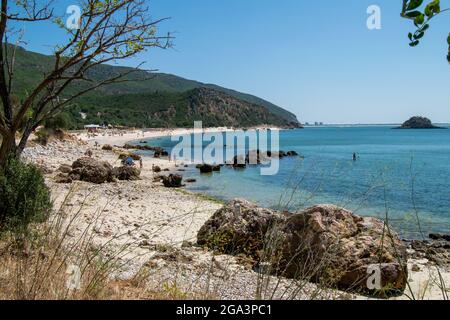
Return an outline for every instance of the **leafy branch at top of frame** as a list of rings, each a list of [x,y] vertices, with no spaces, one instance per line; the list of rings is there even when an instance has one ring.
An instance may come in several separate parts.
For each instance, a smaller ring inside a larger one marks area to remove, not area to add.
[[[441,5],[440,0],[434,0],[427,3],[425,7],[421,9],[422,5],[424,4],[424,0],[403,0],[403,4],[402,9],[401,16],[405,18],[413,20],[416,30],[414,33],[409,32],[408,37],[410,41],[409,45],[412,47],[418,46],[421,40],[430,26],[430,20],[442,13],[450,10],[450,9],[441,9]],[[449,48],[447,59],[450,63],[450,33],[447,39],[447,41]]]

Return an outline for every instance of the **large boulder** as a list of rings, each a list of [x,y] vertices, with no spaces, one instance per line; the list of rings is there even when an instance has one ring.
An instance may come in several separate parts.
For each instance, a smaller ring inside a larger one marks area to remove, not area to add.
[[[113,174],[117,179],[122,180],[129,180],[127,181],[139,180],[140,172],[141,171],[136,168],[131,166],[124,166],[120,167],[115,167],[113,170]]]
[[[272,210],[259,207],[254,204],[242,199],[235,199],[215,213],[203,226],[199,231],[197,237],[198,244],[223,253],[236,255],[241,254],[245,254],[259,260],[261,252],[264,248],[264,241],[267,231],[271,226],[284,220],[285,219],[283,215]]]
[[[403,292],[407,283],[406,264],[406,247],[396,234],[385,225],[383,221],[370,217],[360,217],[345,209],[331,205],[319,205],[290,216],[273,234],[276,239],[271,262],[274,270],[279,274],[291,278],[301,277],[306,274],[311,275],[311,279],[331,286],[362,293],[374,293],[373,287],[367,285],[371,274],[378,268],[380,277],[380,289],[385,294],[393,294]]]
[[[163,176],[162,179],[163,185],[167,188],[179,188],[183,186],[182,183],[183,178],[181,175],[175,174],[171,174],[168,176]]]
[[[113,167],[109,163],[104,161],[100,161],[89,157],[82,157],[74,162],[72,165],[72,170],[69,176],[72,180],[79,180],[99,184],[114,181],[113,171]]]
[[[320,283],[326,286],[362,293],[373,294],[381,292],[386,295],[400,293],[405,289],[407,279],[406,268],[406,247],[394,232],[386,228],[384,222],[376,218],[360,217],[345,209],[330,205],[319,205],[294,214],[282,213],[273,210],[261,208],[244,200],[234,200],[214,214],[199,231],[197,236],[198,244],[226,254],[245,254],[253,258],[257,264],[269,266],[268,271],[274,275]],[[374,272],[380,281],[375,281],[375,286],[368,285]]]

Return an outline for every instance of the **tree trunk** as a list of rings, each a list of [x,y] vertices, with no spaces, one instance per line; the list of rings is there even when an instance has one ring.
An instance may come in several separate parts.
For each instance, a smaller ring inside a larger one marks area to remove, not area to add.
[[[17,148],[15,138],[14,134],[13,136],[9,135],[7,136],[3,136],[3,138],[0,149],[0,170],[4,168],[9,157],[11,156],[15,156],[16,154]]]
[[[21,155],[21,154],[25,148],[29,138],[35,129],[35,127],[31,127],[27,124],[22,134],[21,140],[20,140],[19,144],[16,149],[16,153],[18,156]]]

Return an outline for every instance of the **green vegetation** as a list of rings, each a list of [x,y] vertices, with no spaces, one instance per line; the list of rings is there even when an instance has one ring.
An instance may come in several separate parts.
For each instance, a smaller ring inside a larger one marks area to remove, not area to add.
[[[300,125],[295,115],[269,102],[257,97],[214,85],[202,83],[163,73],[149,73],[141,70],[125,75],[125,81],[102,86],[78,99],[71,105],[66,108],[63,114],[70,129],[77,129],[88,123],[108,124],[137,127],[191,127],[194,120],[202,120],[205,126],[219,126],[226,125],[243,127],[264,124],[269,124],[294,127]],[[14,82],[15,94],[19,99],[24,97],[29,89],[37,85],[42,79],[44,73],[51,69],[54,62],[54,57],[28,51],[18,47],[16,55],[16,70]],[[250,105],[262,111],[248,114],[242,113],[227,120],[225,114],[216,114],[214,109],[203,113],[191,112],[190,107],[204,107],[204,105],[191,106],[190,101],[194,100],[200,89],[206,89],[217,92],[217,94],[230,96],[227,100],[234,103],[228,106],[234,114],[237,106]],[[92,68],[85,75],[96,83],[117,75],[129,72],[130,68],[107,65],[99,65]],[[76,80],[71,86],[66,89],[62,97],[69,96],[84,89],[87,84]]]
[[[44,181],[41,171],[36,166],[25,164],[18,160],[10,158],[3,172],[0,172],[0,230],[24,230],[30,223],[37,222],[42,222],[46,220],[50,212],[52,205],[50,198],[50,192]]]
[[[450,8],[442,9],[441,6],[440,0],[429,1],[421,10],[421,6],[424,4],[424,0],[403,0],[402,17],[413,20],[414,25],[416,29],[414,33],[409,32],[408,36],[410,43],[409,45],[412,47],[419,45],[421,40],[424,36],[427,30],[429,29],[431,20],[442,13],[450,10]],[[450,33],[447,40],[449,47],[447,59],[450,63]]]

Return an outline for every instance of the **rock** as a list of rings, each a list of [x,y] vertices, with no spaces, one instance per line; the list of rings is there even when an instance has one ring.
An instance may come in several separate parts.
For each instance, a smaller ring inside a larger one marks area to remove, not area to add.
[[[55,178],[54,177],[56,183],[66,184],[67,183],[72,183],[73,181],[71,177],[68,174],[60,173],[56,175]]]
[[[247,162],[245,157],[241,155],[242,156],[235,156],[233,157],[231,165],[235,168],[242,168],[240,169],[246,168]]]
[[[435,240],[440,240],[449,241],[450,243],[450,235],[446,234],[430,234],[429,237],[430,239]]]
[[[395,128],[398,129],[444,129],[444,128],[433,125],[432,122],[428,118],[415,116],[411,118],[407,121],[403,123],[401,127]]]
[[[299,154],[295,151],[289,151],[288,153],[287,151],[287,156],[290,157],[299,156]]]
[[[102,146],[102,150],[108,151],[112,151],[113,149],[113,147],[111,145],[107,144],[106,144]]]
[[[245,254],[258,260],[264,247],[264,241],[266,233],[270,226],[284,220],[284,216],[272,210],[261,208],[256,205],[245,200],[237,199],[232,201],[214,214],[202,227],[197,234],[197,241],[199,245],[204,246],[222,253],[236,255],[241,254]]]
[[[113,170],[113,175],[119,179],[120,180],[125,180],[130,181],[139,180],[140,172],[137,168],[130,166],[124,166],[120,167],[115,167]]]
[[[84,155],[88,157],[92,157],[93,155],[93,151],[89,149],[85,152],[85,154]]]
[[[199,169],[201,174],[213,173],[212,172],[214,171],[214,167],[212,165],[206,164],[200,164],[202,165],[197,165],[196,168]]]
[[[58,168],[58,172],[59,171],[63,173],[68,174],[72,171],[72,167],[69,165],[64,164],[62,165]]]
[[[106,182],[110,182],[114,181],[113,170],[112,166],[107,162],[103,161],[99,161],[95,159],[88,157],[84,157],[75,161],[72,165],[72,170],[69,176],[73,180],[79,180],[99,184]]]
[[[182,183],[183,177],[180,175],[175,174],[171,174],[168,176],[163,176],[162,180],[165,187],[168,188],[177,188],[182,187]]]
[[[52,169],[47,165],[44,163],[39,163],[35,165],[37,166],[37,167],[42,173],[43,174],[51,174],[53,173],[53,169]]]
[[[417,264],[413,264],[411,268],[412,271],[415,272],[420,272],[421,270],[421,269]]]
[[[189,183],[194,183],[198,181],[195,179],[187,179],[186,182]]]
[[[425,258],[432,263],[443,267],[450,268],[450,242],[443,240],[414,240],[412,241],[404,241],[410,246],[411,250],[409,257],[415,259],[421,259]]]
[[[406,247],[396,234],[392,233],[391,237],[386,236],[385,223],[378,219],[369,217],[360,217],[345,209],[330,205],[320,205],[292,215],[273,233],[276,239],[273,251],[276,263],[272,260],[273,267],[277,274],[290,278],[295,278],[302,274],[311,274],[311,280],[316,281],[347,290],[355,291],[361,293],[376,293],[368,289],[367,282],[369,276],[368,272],[372,266],[379,266],[381,274],[381,284],[385,294],[398,294],[404,291],[407,282],[406,259]],[[305,268],[305,261],[309,262]]]
[[[383,294],[400,294],[405,288],[407,279],[406,258],[406,247],[396,234],[392,233],[392,237],[387,237],[383,221],[377,219],[358,216],[345,209],[330,205],[321,205],[293,214],[280,213],[273,210],[261,208],[244,200],[234,200],[213,215],[197,233],[198,244],[223,253],[236,255],[243,254],[253,258],[257,265],[268,264],[273,275],[320,283],[326,286],[339,288],[360,293],[375,294],[380,291],[369,290],[368,283],[370,274],[374,269],[379,268]]]
[[[152,169],[153,172],[158,173],[162,171],[160,167],[158,166],[153,166]]]

